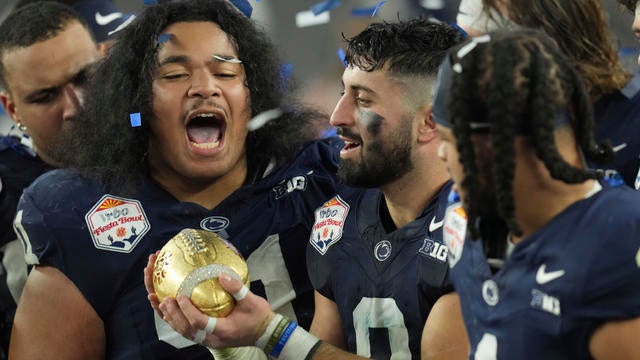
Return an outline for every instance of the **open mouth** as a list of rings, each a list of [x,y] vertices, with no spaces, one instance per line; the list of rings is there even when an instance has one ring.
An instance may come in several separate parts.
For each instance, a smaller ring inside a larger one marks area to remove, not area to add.
[[[343,150],[348,151],[356,148],[360,146],[361,144],[358,142],[351,140],[343,139],[344,143],[344,147]]]
[[[190,142],[194,147],[202,149],[212,149],[220,146],[226,126],[224,119],[218,115],[213,113],[199,113],[190,118],[186,126],[187,135]]]

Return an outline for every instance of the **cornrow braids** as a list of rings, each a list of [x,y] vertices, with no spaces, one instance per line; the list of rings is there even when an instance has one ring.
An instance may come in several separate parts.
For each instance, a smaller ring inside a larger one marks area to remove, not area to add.
[[[466,190],[463,201],[468,205],[469,224],[473,224],[480,210],[480,204],[472,200],[478,198],[477,194],[480,188],[476,174],[478,174],[478,169],[475,159],[475,151],[471,141],[472,130],[470,122],[464,120],[472,118],[473,114],[470,105],[473,100],[470,92],[461,91],[460,93],[450,97],[450,113],[452,128],[457,140],[457,148],[459,155],[459,161],[463,165],[464,173],[461,186]],[[468,55],[468,64],[460,75],[452,77],[451,90],[464,88],[473,81],[477,65],[476,53],[472,53]],[[477,234],[474,226],[468,226],[473,238],[477,238]]]
[[[588,161],[602,161],[611,159],[614,153],[609,144],[597,145],[593,134],[594,121],[590,101],[580,77],[567,60],[547,36],[535,30],[524,29],[510,32],[500,31],[490,34],[491,42],[476,42],[471,51],[461,51],[465,46],[474,45],[469,42],[451,49],[450,56],[456,74],[452,79],[449,109],[452,126],[464,171],[462,186],[465,190],[465,202],[468,206],[469,228],[473,238],[477,238],[477,223],[487,206],[483,197],[487,191],[487,184],[494,184],[496,206],[499,215],[513,234],[521,235],[523,231],[515,219],[515,201],[513,195],[513,183],[515,171],[515,158],[514,141],[517,136],[524,136],[530,139],[537,156],[544,164],[553,178],[569,183],[578,183],[598,177],[595,172],[571,166],[560,155],[555,140],[555,129],[564,126],[571,126],[578,145]],[[486,159],[479,158],[474,135],[484,133],[491,138],[491,151],[481,153]],[[492,164],[490,171],[483,171],[484,178],[477,176],[479,167],[484,161]],[[568,123],[557,123],[558,118],[569,118]]]
[[[517,91],[513,71],[495,71],[499,69],[511,69],[516,70],[516,59],[513,55],[516,51],[514,44],[503,42],[492,44],[493,51],[496,55],[493,59],[491,75],[491,79],[488,84],[487,101],[487,116],[493,123],[494,128],[501,130],[493,132],[491,137],[493,150],[493,174],[496,187],[496,198],[499,215],[504,219],[508,227],[515,233],[519,234],[521,230],[514,217],[515,203],[513,196],[513,181],[515,169],[515,155],[513,139],[515,135],[515,125],[517,121],[517,107],[522,101],[522,95]],[[504,101],[515,95],[516,99],[509,101]]]

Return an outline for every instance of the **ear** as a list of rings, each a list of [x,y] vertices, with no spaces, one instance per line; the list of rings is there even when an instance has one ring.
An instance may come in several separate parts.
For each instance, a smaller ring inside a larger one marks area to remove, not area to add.
[[[7,114],[14,122],[18,123],[19,121],[16,111],[16,106],[14,101],[9,93],[4,91],[0,91],[0,100]]]
[[[435,122],[432,115],[431,106],[429,105],[422,109],[417,115],[419,116],[418,133],[418,142],[423,143],[427,143],[435,139],[438,135]]]

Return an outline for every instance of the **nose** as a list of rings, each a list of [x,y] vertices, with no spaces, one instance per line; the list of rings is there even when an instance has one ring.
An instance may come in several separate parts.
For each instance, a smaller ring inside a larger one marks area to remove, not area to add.
[[[342,95],[338,101],[330,118],[330,124],[334,127],[350,127],[354,126],[355,122],[354,117],[354,110],[352,106],[350,106],[350,100],[346,95]]]
[[[208,71],[202,70],[198,70],[193,72],[191,79],[192,79],[190,87],[188,91],[188,96],[193,97],[199,97],[206,98],[220,94],[220,89],[213,75]]]
[[[62,115],[64,120],[70,120],[76,117],[81,110],[84,99],[84,90],[82,87],[72,84],[66,84],[63,88],[63,99],[64,97],[63,111]]]

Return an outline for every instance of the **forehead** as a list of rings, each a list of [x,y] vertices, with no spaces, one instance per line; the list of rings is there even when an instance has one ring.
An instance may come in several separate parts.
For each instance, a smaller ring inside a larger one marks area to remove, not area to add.
[[[347,91],[350,87],[355,89],[362,88],[366,91],[372,90],[370,91],[380,94],[393,89],[397,91],[402,89],[399,82],[392,78],[388,72],[382,69],[369,72],[356,67],[348,66],[344,71],[342,77],[342,81]]]
[[[178,22],[170,25],[161,32],[164,34],[171,34],[170,39],[162,44],[158,53],[158,59],[162,59],[167,56],[182,55],[193,57],[203,56],[209,59],[213,54],[226,55],[237,57],[237,52],[233,43],[228,34],[221,30],[219,26],[213,22],[199,21],[197,22]]]
[[[96,45],[87,29],[78,22],[74,21],[68,24],[66,28],[54,37],[34,44],[30,46],[13,49],[3,55],[2,61],[6,71],[7,81],[12,91],[17,89],[32,90],[54,86],[74,75],[88,64],[97,60],[99,55]]]

